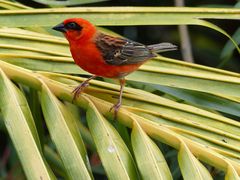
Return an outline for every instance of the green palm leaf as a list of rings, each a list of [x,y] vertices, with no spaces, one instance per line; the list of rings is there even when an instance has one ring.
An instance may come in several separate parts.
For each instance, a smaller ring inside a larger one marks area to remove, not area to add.
[[[240,172],[240,136],[240,123],[234,120],[234,117],[219,113],[215,110],[239,117],[239,99],[240,75],[236,73],[184,62],[160,56],[148,62],[137,71],[127,77],[127,84],[133,86],[124,88],[123,104],[117,116],[117,121],[113,121],[113,113],[108,111],[116,101],[119,89],[118,85],[96,80],[92,80],[90,85],[72,105],[72,96],[71,92],[74,86],[86,79],[80,76],[88,74],[73,63],[69,50],[68,43],[61,37],[55,36],[49,28],[66,18],[78,16],[88,19],[98,25],[177,25],[181,24],[205,26],[221,33],[230,38],[228,34],[220,28],[202,19],[239,19],[239,9],[205,8],[113,7],[92,8],[94,7],[33,9],[17,3],[2,1],[0,6],[8,10],[0,10],[0,60],[0,112],[3,117],[5,126],[17,152],[27,178],[32,179],[54,179],[59,176],[68,179],[94,179],[95,175],[104,174],[110,179],[174,179],[168,157],[160,145],[177,150],[176,158],[184,179],[212,179],[212,175],[207,168],[211,166],[225,172],[225,179],[238,179]],[[36,109],[29,107],[33,101],[39,108],[38,117],[33,119]],[[41,132],[37,129],[42,122],[46,123],[45,132]],[[99,157],[99,162],[94,158],[97,153]],[[137,89],[131,87],[138,87],[143,90]],[[159,95],[160,91],[166,93]]]

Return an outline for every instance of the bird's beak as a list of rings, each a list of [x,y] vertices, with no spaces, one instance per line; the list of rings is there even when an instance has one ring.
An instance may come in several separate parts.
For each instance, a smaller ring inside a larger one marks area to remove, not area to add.
[[[64,27],[64,25],[65,24],[61,23],[57,25],[52,28],[53,29],[57,31],[59,31],[64,33],[68,30]]]

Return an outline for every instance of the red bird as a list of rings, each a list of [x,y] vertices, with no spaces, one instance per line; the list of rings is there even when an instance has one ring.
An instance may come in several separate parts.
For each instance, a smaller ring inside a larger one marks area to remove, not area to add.
[[[151,58],[156,57],[156,53],[166,51],[176,50],[176,46],[169,43],[163,43],[151,45],[146,46],[142,44],[125,38],[117,37],[110,36],[105,34],[98,31],[95,26],[88,21],[84,19],[80,18],[72,18],[66,20],[62,23],[55,26],[53,29],[62,32],[68,41],[69,41],[71,54],[76,64],[89,73],[94,75],[82,83],[73,91],[74,95],[73,100],[76,99],[86,86],[88,86],[89,81],[99,76],[102,77],[119,79],[121,85],[119,98],[117,103],[110,109],[114,108],[115,116],[121,105],[123,89],[125,82],[124,77],[130,73],[136,70],[144,63]]]

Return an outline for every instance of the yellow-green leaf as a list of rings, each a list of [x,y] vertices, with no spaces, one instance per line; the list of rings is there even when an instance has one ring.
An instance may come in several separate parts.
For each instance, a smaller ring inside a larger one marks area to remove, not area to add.
[[[167,180],[172,179],[172,176],[165,159],[159,148],[157,146],[145,133],[137,122],[134,122],[131,137],[132,145],[136,161],[141,174],[142,178],[148,180],[148,179],[163,180]]]
[[[65,167],[67,171],[69,178],[74,179],[92,179],[92,175],[90,170],[88,158],[83,141],[82,140],[80,133],[74,119],[69,111],[66,110],[64,106],[51,92],[46,85],[43,85],[41,98],[42,102],[41,103],[44,115],[47,125],[50,134],[52,139],[56,146]]]
[[[9,80],[0,68],[0,95],[1,99],[0,104],[2,114],[4,118],[4,122],[15,148],[17,152],[23,167],[26,175],[30,179],[56,179],[53,173],[46,162],[41,147],[36,129],[33,118],[26,100],[24,96],[19,89],[18,90],[14,84]]]
[[[184,178],[185,179],[204,180],[212,180],[212,178],[210,174],[206,168],[197,160],[184,143],[182,141],[178,154],[178,158],[179,164],[182,174]]]
[[[109,179],[113,179],[113,180],[117,179],[121,180],[132,179],[137,179],[138,177],[136,166],[130,152],[118,133],[113,127],[98,111],[92,102],[89,99],[89,106],[87,110],[87,120],[89,128],[94,140],[96,147],[105,170]]]

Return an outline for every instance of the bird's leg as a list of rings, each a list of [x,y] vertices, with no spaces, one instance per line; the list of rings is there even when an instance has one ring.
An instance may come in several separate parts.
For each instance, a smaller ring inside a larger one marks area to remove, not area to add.
[[[114,110],[114,119],[116,119],[118,110],[120,109],[122,102],[122,97],[123,91],[125,84],[125,79],[124,78],[119,80],[120,82],[120,92],[118,100],[118,102],[111,107],[110,110],[111,112],[113,108]]]
[[[98,76],[94,75],[92,76],[83,82],[75,88],[72,92],[74,94],[73,97],[72,103],[75,99],[79,98],[78,97],[84,89],[86,87],[89,85],[89,81],[97,77]]]

